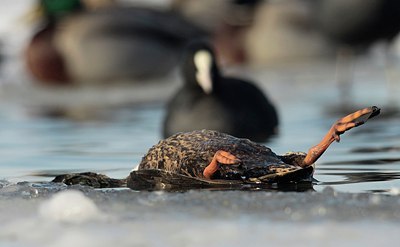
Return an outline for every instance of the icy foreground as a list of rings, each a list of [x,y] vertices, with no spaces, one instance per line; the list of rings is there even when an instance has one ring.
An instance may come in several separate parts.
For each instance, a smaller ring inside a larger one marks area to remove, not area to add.
[[[68,188],[64,186],[51,184],[10,184],[3,182],[0,186],[0,220],[0,246],[161,246],[246,246],[287,245],[306,246],[357,246],[396,245],[400,240],[400,196],[397,190],[392,190],[392,195],[339,193],[328,187],[323,192],[306,192],[300,193],[288,192],[244,191],[210,191],[202,190],[182,192],[139,192],[128,190],[96,190],[80,186]]]

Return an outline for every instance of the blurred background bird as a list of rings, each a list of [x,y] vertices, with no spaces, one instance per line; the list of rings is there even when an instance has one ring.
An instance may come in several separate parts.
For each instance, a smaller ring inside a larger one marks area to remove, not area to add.
[[[204,37],[206,33],[200,28],[186,20],[175,12],[139,7],[132,7],[120,6],[112,2],[107,4],[102,1],[96,3],[77,0],[40,0],[38,4],[42,12],[42,19],[26,49],[26,62],[29,71],[37,81],[50,84],[81,83],[106,83],[112,81],[138,81],[163,76],[169,73],[177,63],[182,47],[189,41],[196,38]]]
[[[2,42],[0,39],[0,67],[3,59],[3,51]]]
[[[341,93],[341,104],[345,107],[354,103],[351,99],[352,95],[351,85],[353,82],[353,75],[356,67],[354,63],[360,55],[364,55],[376,44],[381,43],[381,53],[383,53],[383,60],[386,77],[386,84],[391,84],[393,79],[389,75],[393,66],[393,50],[391,46],[400,31],[400,1],[394,0],[354,0],[350,1],[342,0],[322,0],[317,2],[315,8],[316,22],[322,34],[337,44],[338,48],[337,53],[337,75],[336,79]]]
[[[268,137],[277,134],[278,122],[278,116],[275,106],[271,103],[260,89],[251,82],[237,78],[224,76],[218,65],[213,48],[205,41],[197,41],[189,44],[181,66],[181,72],[183,79],[183,85],[172,98],[168,104],[163,126],[164,138],[179,132],[185,132],[195,130],[207,129],[216,130],[236,136],[251,139],[255,141],[266,141]]]

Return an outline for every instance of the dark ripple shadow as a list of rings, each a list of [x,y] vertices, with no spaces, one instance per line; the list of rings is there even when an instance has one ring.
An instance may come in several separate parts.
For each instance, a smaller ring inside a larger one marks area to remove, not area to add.
[[[362,172],[379,171],[383,171],[383,169],[379,168],[356,168],[352,167],[348,168],[342,167],[321,167],[323,168],[318,168],[319,174],[330,175],[330,173],[323,173],[320,171],[337,171],[348,172],[357,171]]]
[[[250,186],[240,185],[227,187],[225,186],[204,187],[194,188],[186,188],[176,187],[173,186],[171,187],[161,189],[166,192],[185,192],[194,190],[211,191],[252,191],[275,192],[304,192],[315,191],[313,187],[313,183],[307,182],[303,182],[305,183],[299,182],[301,183],[283,184],[262,185],[256,186]],[[148,189],[144,191],[160,191],[160,189],[157,188],[153,189]],[[142,191],[144,190],[135,190],[138,191]]]
[[[345,174],[341,173],[321,173],[321,175],[335,175],[343,177],[345,177],[345,179],[341,181],[324,182],[320,182],[319,185],[335,185],[346,184],[355,183],[368,182],[372,182],[387,181],[400,179],[400,172],[367,172],[359,173],[355,172],[357,173],[349,173]]]
[[[362,165],[377,165],[388,164],[398,162],[400,162],[400,158],[379,158],[377,159],[373,159],[353,160],[337,161],[329,162],[325,162],[320,164],[320,166],[327,165],[347,165],[351,164]]]
[[[338,181],[323,182],[317,183],[320,185],[337,185],[350,184],[374,182],[380,182],[396,180],[400,180],[400,157],[396,157],[392,158],[376,158],[364,159],[337,161],[321,163],[318,169],[319,175],[332,176],[339,176]],[[380,155],[391,152],[400,152],[400,147],[394,146],[382,146],[380,147],[363,147],[351,149],[349,152],[351,158],[351,154],[363,154],[380,153]],[[367,190],[370,192],[383,193],[389,191],[389,187],[387,190],[377,191],[373,191],[374,189]],[[393,164],[395,165],[399,164],[399,169],[393,169]],[[391,166],[385,169],[385,165]],[[352,167],[345,167],[350,166]]]
[[[387,146],[383,147],[367,147],[355,148],[350,150],[350,153],[370,153],[387,152],[400,152],[400,147],[392,146]]]
[[[174,182],[167,180],[163,180],[162,183],[157,183],[157,186],[149,185],[148,184],[143,187],[139,187],[131,190],[138,191],[158,191],[160,190],[168,192],[184,192],[192,190],[224,191],[233,191],[237,190],[244,191],[253,191],[276,192],[300,192],[315,191],[313,186],[318,180],[294,182],[277,184],[278,183],[273,183],[247,184],[234,182],[230,183],[226,183],[226,181],[221,180],[221,184],[215,179],[216,183],[211,186],[204,186],[204,184],[200,184],[195,183],[196,179],[194,179],[189,185],[183,186],[187,183],[177,185],[175,180]],[[74,170],[47,170],[37,171],[27,174],[30,176],[58,178],[57,176],[68,174],[79,174],[85,171],[76,169]],[[119,169],[109,169],[100,171],[102,174],[115,171],[123,171],[127,169]],[[58,182],[53,183],[54,182],[43,182],[37,181],[33,184],[46,184],[46,186],[56,185]],[[83,183],[81,184],[76,184],[84,187],[86,186],[101,190],[102,188],[94,187]],[[180,181],[180,183],[186,182],[188,181]],[[128,189],[125,184],[124,188]]]
[[[40,177],[53,177],[57,176],[61,174],[76,173],[81,173],[86,171],[88,169],[57,169],[53,170],[38,170],[27,174],[27,176]],[[113,172],[126,171],[126,168],[116,168],[112,169],[108,169],[96,170],[96,172],[105,173]]]

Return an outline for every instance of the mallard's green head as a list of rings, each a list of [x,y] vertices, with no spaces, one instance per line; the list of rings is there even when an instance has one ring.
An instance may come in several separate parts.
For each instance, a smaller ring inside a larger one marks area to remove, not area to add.
[[[61,18],[69,14],[83,9],[83,5],[80,0],[39,0],[41,8],[45,16],[51,20],[56,20]]]

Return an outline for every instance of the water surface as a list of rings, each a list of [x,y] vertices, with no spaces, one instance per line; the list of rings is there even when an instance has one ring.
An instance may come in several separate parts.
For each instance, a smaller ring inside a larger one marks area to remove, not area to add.
[[[123,178],[138,164],[145,152],[161,138],[161,130],[165,102],[180,82],[176,77],[156,83],[88,90],[51,90],[33,87],[26,84],[7,80],[0,89],[0,219],[0,246],[118,246],[242,246],[251,243],[257,246],[274,245],[318,246],[325,245],[357,246],[397,245],[399,241],[400,199],[400,132],[399,117],[394,110],[399,104],[388,101],[389,94],[385,86],[383,73],[379,68],[367,66],[357,74],[352,94],[353,109],[376,105],[382,108],[382,114],[363,125],[344,134],[340,143],[334,143],[316,164],[315,179],[319,181],[313,185],[313,191],[302,192],[252,191],[216,191],[200,190],[181,192],[138,192],[127,189],[109,190],[97,190],[80,186],[69,187],[47,183],[56,175],[61,173],[90,171],[103,173],[116,178]],[[277,106],[281,121],[279,134],[264,144],[279,154],[289,151],[306,151],[318,142],[337,119],[351,112],[350,108],[342,110],[339,94],[333,78],[334,66],[316,66],[311,68],[287,68],[280,70],[246,71],[247,75],[255,80]],[[60,116],[60,111],[47,111],[54,106],[69,108],[67,117]],[[70,195],[71,190],[81,196]]]
[[[169,81],[152,82],[148,85],[134,86],[122,90],[119,104],[102,96],[110,89],[96,89],[92,92],[86,89],[88,95],[99,93],[99,97],[92,97],[92,102],[78,88],[67,91],[48,91],[35,88],[31,90],[20,90],[8,86],[4,88],[3,103],[0,109],[1,138],[2,178],[13,182],[24,181],[48,181],[52,177],[42,176],[68,172],[91,171],[104,173],[110,176],[121,178],[126,176],[132,168],[136,166],[145,152],[161,138],[161,131],[165,102],[178,84],[179,78],[173,78],[174,84]],[[400,165],[400,133],[399,116],[392,110],[397,106],[388,102],[384,84],[376,74],[378,69],[366,75],[359,75],[361,83],[355,84],[353,90],[353,106],[343,109],[336,85],[332,80],[329,67],[292,69],[292,74],[281,71],[266,71],[248,72],[248,76],[254,78],[277,106],[281,122],[279,134],[264,144],[279,154],[289,151],[306,151],[320,140],[333,123],[353,109],[374,105],[382,107],[382,114],[363,125],[344,134],[340,143],[334,143],[317,163],[315,177],[319,182],[314,186],[315,190],[321,190],[328,185],[344,192],[386,192],[393,188],[399,188]],[[63,104],[80,114],[69,114],[70,117],[52,117],[37,113],[45,111],[54,103]],[[73,105],[67,105],[69,94]],[[135,95],[142,95],[139,103]],[[61,100],[53,95],[62,94]],[[170,88],[165,94],[163,88]],[[142,96],[147,93],[148,99]],[[118,89],[113,93],[118,95]],[[42,100],[47,97],[51,100]]]

